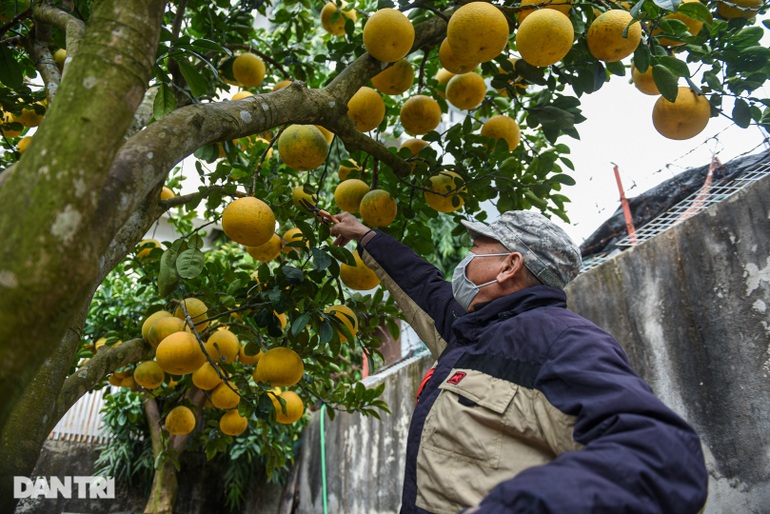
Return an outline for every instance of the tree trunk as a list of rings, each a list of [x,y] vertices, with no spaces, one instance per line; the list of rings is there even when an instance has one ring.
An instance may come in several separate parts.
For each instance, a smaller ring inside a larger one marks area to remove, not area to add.
[[[178,491],[177,472],[174,466],[171,462],[167,461],[155,473],[153,479],[152,487],[149,498],[144,510],[144,514],[172,514]]]
[[[166,460],[161,466],[155,470],[151,491],[144,510],[144,514],[172,514],[178,492],[177,471],[174,465],[170,460]],[[147,418],[153,450],[153,454],[156,459],[163,449],[164,445],[161,423],[161,415],[155,398],[147,394],[144,400],[145,413]],[[175,453],[176,458],[180,459],[190,434],[170,436],[167,441],[168,449]],[[194,386],[184,395],[195,405],[196,418],[198,417],[206,395]]]
[[[50,109],[35,135],[35,142],[0,187],[0,230],[4,235],[4,243],[0,248],[0,384],[5,396],[0,408],[0,432],[4,427],[18,402],[46,359],[56,356],[65,333],[95,285],[99,268],[98,261],[112,239],[111,234],[100,234],[98,217],[99,197],[124,136],[147,87],[157,48],[164,4],[162,0],[105,0],[96,4],[78,52],[79,59],[74,59]],[[12,341],[24,339],[24,349]],[[72,352],[57,358],[72,359]]]

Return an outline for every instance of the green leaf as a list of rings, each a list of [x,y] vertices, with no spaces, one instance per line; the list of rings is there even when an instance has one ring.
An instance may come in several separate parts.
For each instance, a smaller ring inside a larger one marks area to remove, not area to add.
[[[292,324],[291,329],[291,334],[295,337],[305,329],[311,318],[311,313],[305,312],[300,315]]]
[[[749,105],[746,101],[741,98],[737,98],[732,113],[732,118],[735,123],[742,128],[746,128],[750,125],[751,121],[751,111]]]
[[[655,84],[664,98],[671,102],[674,102],[678,93],[678,79],[668,68],[662,65],[655,65],[653,68],[652,73]]]
[[[197,277],[203,270],[205,262],[205,257],[203,253],[196,248],[191,248],[180,253],[176,261],[176,269],[179,276],[185,279],[192,279]]]
[[[332,260],[328,253],[318,248],[312,248],[311,252],[313,257],[313,263],[314,267],[318,270],[324,270],[328,268],[331,264]]]
[[[633,62],[634,65],[639,72],[644,73],[646,72],[650,64],[650,55],[649,48],[645,45],[639,45],[634,53]]]
[[[206,39],[197,39],[190,44],[195,48],[204,53],[207,51],[211,51],[224,53],[229,56],[233,53],[227,48],[214,41]]]
[[[677,10],[681,3],[681,0],[654,0],[654,3],[658,6],[664,9],[672,12]]]
[[[680,5],[678,9],[678,12],[690,18],[703,22],[708,25],[713,24],[713,18],[707,6],[699,2],[687,2]]]
[[[175,110],[177,106],[176,99],[170,87],[165,84],[161,84],[159,87],[153,102],[153,115],[156,120],[163,118],[167,114]]]
[[[334,330],[331,323],[328,319],[324,319],[320,326],[319,333],[320,343],[325,344],[332,340],[334,336]]]
[[[674,75],[678,77],[686,77],[690,76],[690,72],[688,67],[685,62],[680,60],[673,56],[665,56],[657,58],[658,64],[664,66]]]
[[[4,44],[0,46],[0,82],[12,89],[20,89],[23,84],[23,72],[21,67],[14,57],[14,54],[9,47]]]
[[[191,65],[184,61],[176,60],[179,66],[181,72],[185,80],[188,85],[193,96],[197,98],[208,92],[209,87],[207,79]]]
[[[172,293],[176,288],[179,282],[179,277],[176,270],[176,252],[170,249],[165,251],[160,260],[160,268],[158,276],[158,291],[161,297],[165,297]]]
[[[576,184],[575,179],[569,175],[565,174],[558,174],[551,177],[551,181],[563,184],[568,186],[572,186]]]
[[[606,69],[612,74],[618,76],[625,76],[625,65],[620,61],[615,62],[606,62]]]

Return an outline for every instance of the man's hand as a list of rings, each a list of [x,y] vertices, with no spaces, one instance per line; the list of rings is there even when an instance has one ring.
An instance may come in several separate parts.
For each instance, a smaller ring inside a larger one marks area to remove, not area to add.
[[[326,211],[320,209],[319,213],[322,219],[330,223],[330,232],[337,239],[332,243],[337,246],[345,246],[349,241],[354,240],[358,241],[371,229],[362,223],[354,216],[346,212],[343,212],[336,215],[332,215]]]

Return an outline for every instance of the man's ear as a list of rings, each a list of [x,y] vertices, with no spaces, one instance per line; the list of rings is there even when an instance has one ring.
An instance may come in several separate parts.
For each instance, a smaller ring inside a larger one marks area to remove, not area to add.
[[[504,258],[503,263],[503,267],[496,278],[500,284],[516,280],[521,271],[524,266],[522,253],[518,252],[513,252]]]

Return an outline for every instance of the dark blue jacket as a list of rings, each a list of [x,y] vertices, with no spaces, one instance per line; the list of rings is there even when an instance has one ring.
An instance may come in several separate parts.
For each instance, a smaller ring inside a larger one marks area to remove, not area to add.
[[[587,320],[567,309],[564,291],[548,286],[530,287],[480,306],[467,315],[453,298],[451,286],[436,269],[393,238],[380,232],[358,250],[398,302],[407,320],[438,359],[421,392],[410,425],[401,513],[455,513],[465,509],[483,514],[532,513],[580,514],[585,513],[697,513],[705,504],[708,480],[699,438],[689,425],[656,397],[647,384],[634,373],[623,350],[611,336]]]

